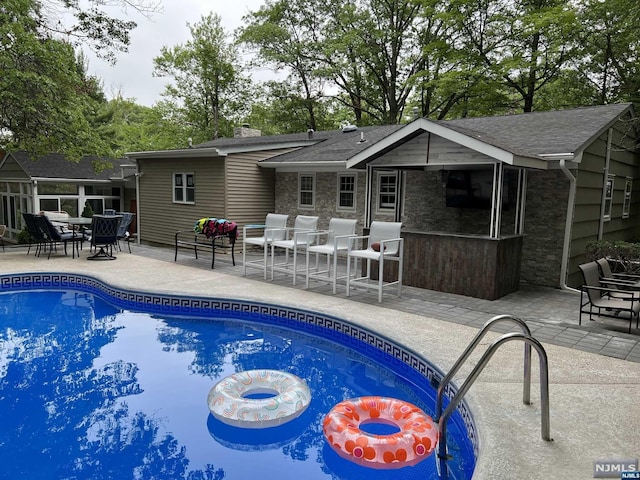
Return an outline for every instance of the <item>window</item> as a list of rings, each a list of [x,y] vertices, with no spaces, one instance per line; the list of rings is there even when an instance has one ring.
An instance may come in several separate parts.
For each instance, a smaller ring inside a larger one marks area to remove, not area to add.
[[[194,174],[190,173],[175,173],[173,177],[173,203],[195,203],[195,193]]]
[[[397,174],[379,173],[378,176],[378,211],[384,211],[389,212],[395,209],[396,202]]]
[[[78,185],[66,183],[64,184],[59,184],[39,182],[38,185],[38,193],[41,195],[58,195],[62,194],[71,195],[78,195],[79,188]]]
[[[351,211],[356,209],[355,197],[356,189],[356,175],[350,174],[338,174],[338,201],[337,206],[338,210],[349,210]]]
[[[632,186],[632,178],[628,177],[626,178],[624,196],[623,210],[622,217],[627,219],[629,216],[631,202]]]
[[[40,211],[59,211],[60,209],[59,204],[59,200],[57,199],[40,199],[39,203],[40,209]]]
[[[315,199],[315,175],[311,174],[299,174],[299,195],[298,204],[299,208],[313,208]]]
[[[614,175],[609,175],[606,182],[604,196],[604,201],[603,220],[610,220],[611,218],[612,203],[614,183]]]

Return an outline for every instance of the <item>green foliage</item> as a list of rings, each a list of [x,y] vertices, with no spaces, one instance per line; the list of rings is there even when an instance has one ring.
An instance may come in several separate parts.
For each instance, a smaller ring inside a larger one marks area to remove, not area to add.
[[[92,208],[89,202],[85,202],[85,203],[81,216],[87,218],[92,218],[95,213]]]
[[[170,48],[163,47],[160,55],[154,59],[154,76],[171,76],[176,84],[167,86],[163,95],[175,108],[175,114],[181,118],[183,122],[194,125],[196,131],[209,140],[222,135],[232,135],[234,126],[249,113],[248,79],[243,77],[236,48],[228,41],[219,16],[215,14],[201,17],[200,22],[189,26],[192,38],[187,43]]]
[[[621,241],[595,241],[587,244],[585,248],[585,253],[588,261],[593,261],[602,258],[608,258],[618,273],[623,273],[636,274],[640,273],[640,243],[633,243]]]
[[[28,231],[26,227],[25,227],[17,233],[17,240],[18,244],[28,244],[32,242],[31,236]]]
[[[0,148],[25,150],[36,156],[54,152],[64,152],[69,159],[78,159],[87,153],[101,155],[109,152],[91,128],[88,119],[96,102],[87,92],[95,93],[96,83],[84,76],[82,66],[78,65],[73,49],[68,43],[48,37],[40,32],[41,21],[38,3],[31,0],[11,0],[0,11],[0,69],[3,73],[0,77],[0,131],[5,134]]]

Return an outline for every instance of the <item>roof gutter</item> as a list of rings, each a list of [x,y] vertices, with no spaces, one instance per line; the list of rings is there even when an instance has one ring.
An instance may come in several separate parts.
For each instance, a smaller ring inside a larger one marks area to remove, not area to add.
[[[262,161],[257,164],[261,167],[268,168],[288,168],[311,167],[315,168],[330,167],[334,168],[338,167],[344,169],[346,168],[346,161],[322,161],[294,162],[290,162]]]
[[[80,178],[70,178],[48,177],[30,177],[29,180],[39,182],[52,182],[75,183],[79,184],[90,183],[111,183],[111,179],[102,179]],[[20,180],[24,181],[25,179]]]
[[[217,157],[221,157],[226,156],[226,153],[222,152],[216,148],[189,148],[191,149],[168,150],[137,152],[129,152],[125,154],[126,157],[134,160],[147,158],[166,159],[186,158]]]
[[[576,178],[566,165],[566,161],[563,157],[559,162],[559,166],[570,182],[569,196],[567,206],[565,224],[565,232],[563,244],[560,278],[560,289],[576,292],[581,292],[574,288],[570,287],[566,284],[570,244],[571,240],[573,219],[573,213],[575,204],[576,190]],[[581,160],[581,155],[578,156]]]

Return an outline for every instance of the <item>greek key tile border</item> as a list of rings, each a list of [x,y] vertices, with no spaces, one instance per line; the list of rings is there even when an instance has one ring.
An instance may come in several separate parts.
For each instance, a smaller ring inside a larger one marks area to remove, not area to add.
[[[412,381],[421,380],[437,386],[445,374],[418,354],[397,344],[384,336],[336,317],[315,312],[289,307],[250,301],[220,298],[194,297],[136,291],[113,287],[93,277],[70,273],[24,273],[21,274],[0,275],[0,293],[15,290],[34,290],[46,288],[64,288],[77,289],[104,297],[117,307],[129,310],[142,310],[151,314],[179,315],[202,317],[223,314],[228,318],[248,319],[294,329],[304,324],[306,331],[322,333],[325,338],[332,338],[343,344],[359,344],[359,350],[372,355],[390,357],[394,367],[402,367],[403,373],[407,373]],[[458,407],[459,412],[467,430],[476,459],[478,455],[478,434],[472,414],[466,403],[462,401]],[[445,390],[445,396],[452,398],[456,390],[450,383]]]

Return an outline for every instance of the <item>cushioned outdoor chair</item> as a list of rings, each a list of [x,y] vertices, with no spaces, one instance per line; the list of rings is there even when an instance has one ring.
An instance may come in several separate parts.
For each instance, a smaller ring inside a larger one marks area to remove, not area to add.
[[[266,217],[264,224],[257,224],[245,225],[243,228],[243,274],[246,275],[247,271],[247,267],[253,267],[263,269],[264,279],[267,280],[267,271],[269,247],[272,241],[284,239],[285,231],[282,229],[286,227],[288,215],[269,213]],[[247,261],[246,258],[247,251],[250,245],[261,247],[263,250],[263,258],[260,260]],[[250,233],[257,232],[261,232],[262,236],[250,236]]]
[[[296,285],[296,281],[299,271],[297,265],[298,252],[304,252],[308,246],[315,243],[316,237],[309,235],[317,230],[318,216],[312,216],[298,215],[295,220],[293,228],[286,228],[282,229],[284,236],[283,240],[274,240],[271,244],[271,281],[274,277],[274,271],[293,275],[293,285]],[[285,257],[284,262],[275,263],[275,249],[280,248],[285,250]],[[289,251],[292,251],[293,262],[289,263]],[[278,233],[279,229],[275,229],[273,233]]]
[[[129,212],[117,212],[122,217],[118,226],[117,235],[117,242],[118,250],[121,251],[120,240],[125,241],[128,247],[129,253],[131,253],[129,228],[132,222],[134,214]]]
[[[596,262],[600,271],[600,282],[606,286],[623,290],[640,290],[640,276],[636,275],[617,273],[612,272],[609,262],[605,257],[597,260]]]
[[[329,229],[324,231],[320,231],[310,234],[308,238],[313,239],[313,243],[306,249],[306,288],[309,288],[309,280],[311,279],[330,282],[332,285],[334,295],[337,289],[337,280],[346,277],[346,275],[338,275],[338,257],[341,252],[345,253],[348,248],[348,238],[355,235],[357,220],[337,218],[331,218],[329,224]],[[326,269],[320,270],[318,264],[318,259],[319,255],[326,255]],[[312,272],[310,266],[310,257],[313,253],[316,256],[315,267]]]
[[[600,316],[619,318],[620,313],[625,312],[629,315],[629,333],[631,333],[632,322],[635,316],[636,324],[636,328],[638,328],[638,318],[640,311],[640,292],[633,292],[607,287],[603,287],[600,281],[600,274],[597,262],[590,262],[586,264],[579,265],[584,281],[581,290],[579,326],[581,325],[582,313],[589,313],[589,321],[593,321],[593,314]]]
[[[97,252],[93,255],[88,257],[89,260],[114,260],[117,258],[113,254],[113,246],[117,244],[117,240],[118,227],[120,224],[121,216],[94,215],[92,218],[91,233],[91,245]]]
[[[356,236],[348,238],[347,261],[346,295],[350,296],[352,285],[367,288],[375,288],[378,292],[378,301],[382,302],[383,289],[392,286],[397,286],[397,295],[401,296],[402,275],[403,267],[403,251],[404,239],[400,237],[401,222],[385,222],[375,221],[371,223],[369,236]],[[389,261],[398,262],[398,272],[396,281],[384,282],[384,264]],[[378,268],[377,279],[371,279],[371,261],[378,261]],[[358,260],[366,261],[366,275],[358,276]],[[367,248],[358,248],[358,241],[364,244],[366,240]],[[352,278],[351,266],[353,261],[355,276]]]
[[[43,245],[47,245],[49,249],[48,258],[50,259],[52,251],[56,248],[57,244],[62,244],[64,248],[64,254],[67,255],[67,245],[70,241],[72,244],[72,257],[75,258],[77,251],[78,257],[79,255],[80,245],[84,239],[83,236],[72,231],[62,232],[56,227],[46,215],[37,215],[34,216],[36,223],[42,232],[45,239]]]
[[[36,214],[30,213],[22,213],[28,235],[28,239],[29,243],[28,247],[27,254],[29,254],[32,245],[35,245],[34,252],[35,256],[39,256],[42,246],[46,241],[44,234],[41,230],[38,224],[35,219]]]

